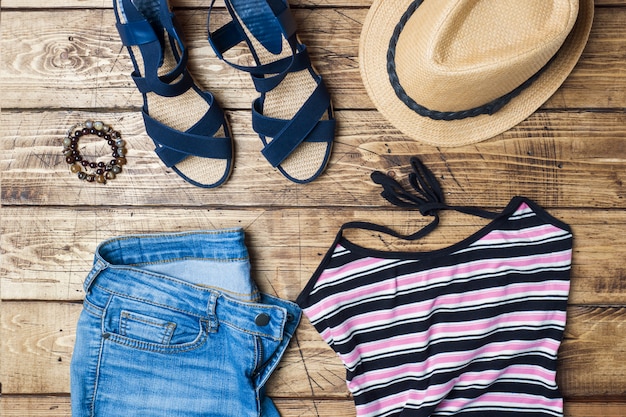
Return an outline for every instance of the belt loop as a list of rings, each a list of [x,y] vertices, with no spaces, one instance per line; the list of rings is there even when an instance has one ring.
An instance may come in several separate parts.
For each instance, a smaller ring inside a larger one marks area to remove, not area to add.
[[[219,325],[219,319],[217,315],[217,305],[219,294],[217,291],[211,291],[207,307],[207,315],[208,319],[209,331],[212,332],[216,331]]]
[[[88,293],[94,282],[99,273],[108,267],[108,263],[104,262],[101,258],[96,258],[96,259],[92,268],[85,280],[83,286],[85,293]]]

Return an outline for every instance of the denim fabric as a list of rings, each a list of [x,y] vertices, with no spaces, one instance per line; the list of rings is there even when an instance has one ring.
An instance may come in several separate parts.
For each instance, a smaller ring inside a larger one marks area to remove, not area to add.
[[[200,416],[279,416],[274,404],[265,394],[264,386],[283,354],[299,323],[301,311],[296,304],[260,293],[250,276],[250,265],[242,229],[217,230],[119,237],[103,242],[96,251],[94,265],[84,284],[86,294],[83,309],[78,323],[75,347],[71,365],[72,417],[95,416],[189,417]]]

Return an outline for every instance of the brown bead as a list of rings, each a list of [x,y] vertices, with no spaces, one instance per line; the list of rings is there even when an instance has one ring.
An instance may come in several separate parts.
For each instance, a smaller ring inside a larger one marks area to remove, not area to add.
[[[74,126],[63,140],[63,156],[70,167],[70,171],[78,176],[79,179],[91,182],[96,182],[106,184],[107,180],[114,179],[118,173],[122,172],[122,166],[127,163],[125,156],[124,142],[119,131],[115,131],[112,127],[101,122],[94,122],[88,119],[83,126],[78,127]],[[111,148],[113,158],[108,163],[104,162],[91,162],[85,159],[81,154],[79,150],[79,141],[81,137],[87,135],[96,135],[104,139]]]

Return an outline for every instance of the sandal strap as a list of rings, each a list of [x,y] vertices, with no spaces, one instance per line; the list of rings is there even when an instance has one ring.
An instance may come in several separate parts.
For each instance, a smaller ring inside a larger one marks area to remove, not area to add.
[[[164,79],[170,78],[165,76],[155,79],[142,77],[136,72],[131,73],[131,77],[135,83],[139,91],[143,94],[150,92],[153,92],[160,96],[169,97],[175,97],[182,94],[194,86],[194,81],[189,72],[185,70],[180,81],[172,84],[167,83]]]
[[[255,109],[253,109],[253,130],[258,133],[264,136],[274,138],[281,132],[290,121],[291,120],[280,119],[264,116]],[[336,125],[336,119],[325,119],[319,121],[306,137],[303,141],[306,142],[331,142],[333,137]]]
[[[138,21],[130,21],[124,24],[117,22],[116,26],[122,42],[124,46],[141,45],[146,44],[157,40],[153,28],[147,20],[143,19]]]
[[[267,50],[274,54],[279,54],[282,50],[282,38],[291,39],[297,31],[297,24],[290,10],[288,3],[282,0],[246,0],[242,1],[234,0],[237,4],[238,15],[251,33]],[[233,20],[211,33],[210,20],[215,1],[212,0],[208,11],[208,39],[219,58],[224,60],[223,53],[239,43],[245,40],[246,36],[239,23]],[[245,71],[254,67],[241,66],[227,61],[230,65]],[[231,7],[227,2],[226,7]]]
[[[317,87],[291,120],[284,120],[278,134],[273,131],[265,132],[254,130],[263,135],[270,133],[274,134],[271,142],[267,143],[261,152],[273,167],[280,165],[300,144],[311,136],[311,141],[332,141],[335,124],[335,119],[320,120],[330,107],[330,96],[324,84],[319,81]],[[268,117],[261,117],[260,106],[260,99],[256,99],[253,106],[253,124],[258,128],[268,127],[268,131],[278,128],[279,122],[268,122]]]
[[[213,136],[221,126],[225,124],[223,113],[217,104],[212,104],[208,111],[198,123],[185,132],[178,131],[166,125],[151,117],[144,108],[142,112],[147,133],[153,140],[157,146],[155,150],[166,166],[170,167],[175,165],[190,155],[206,158],[225,159],[232,159],[232,142],[230,137],[217,137]],[[158,141],[153,138],[159,137]]]
[[[180,46],[181,52],[176,67],[164,75],[158,75],[158,70],[163,60],[163,51],[162,44],[164,40],[162,34],[157,34],[148,20],[135,9],[134,5],[125,5],[127,16],[130,20],[123,24],[118,21],[116,26],[123,44],[128,47],[138,45],[144,58],[145,74],[141,75],[135,70],[131,75],[137,87],[142,94],[152,92],[165,97],[173,97],[182,94],[194,85],[193,79],[187,69],[188,52],[180,35],[175,16],[169,9],[166,1],[161,0],[161,20],[164,29],[169,33],[173,53],[178,53],[176,46]],[[171,83],[179,78],[177,82]],[[129,0],[121,0],[125,2]]]
[[[285,58],[263,66],[259,66],[259,72],[252,73],[251,76],[257,92],[262,93],[268,92],[275,88],[285,78],[288,73],[296,72],[307,69],[311,64],[310,58],[306,46],[301,43],[297,48],[293,56]],[[268,76],[265,74],[275,74]]]

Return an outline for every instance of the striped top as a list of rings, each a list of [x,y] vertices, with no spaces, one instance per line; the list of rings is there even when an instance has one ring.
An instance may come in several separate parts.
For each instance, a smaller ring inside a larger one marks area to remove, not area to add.
[[[347,370],[347,384],[356,404],[357,416],[447,416],[482,417],[525,416],[563,416],[563,401],[555,381],[557,353],[565,326],[572,248],[572,236],[569,226],[554,218],[528,198],[514,197],[504,211],[476,233],[449,248],[428,252],[387,252],[363,248],[345,239],[340,232],[335,242],[297,301],[322,337],[340,357]]]

